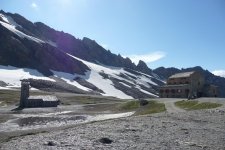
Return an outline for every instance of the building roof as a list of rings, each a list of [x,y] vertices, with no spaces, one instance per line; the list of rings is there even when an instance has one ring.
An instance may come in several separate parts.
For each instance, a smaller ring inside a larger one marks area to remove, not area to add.
[[[169,79],[176,78],[190,77],[194,72],[195,71],[190,71],[192,72],[188,72],[178,73],[173,75],[169,77]]]
[[[176,84],[174,85],[166,85],[159,87],[162,88],[172,88],[175,87],[173,88],[184,87],[188,87],[190,85],[188,84]]]
[[[58,98],[56,96],[48,95],[38,95],[36,96],[30,96],[29,95],[28,100],[38,99],[42,99],[44,101],[58,101]]]

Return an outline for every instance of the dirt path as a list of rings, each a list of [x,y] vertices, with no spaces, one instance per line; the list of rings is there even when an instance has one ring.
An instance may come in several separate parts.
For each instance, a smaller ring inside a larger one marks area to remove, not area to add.
[[[156,100],[165,104],[166,110],[168,113],[174,113],[185,112],[185,110],[183,109],[178,108],[180,107],[176,107],[174,103],[177,101],[179,101],[183,99],[171,98],[159,98],[161,99],[156,99]]]
[[[181,109],[175,106],[174,102],[177,102],[175,101],[168,101],[163,103],[165,103],[165,106],[168,113],[174,113],[185,112],[185,110],[183,109]]]
[[[160,99],[155,99],[158,101],[164,103],[168,113],[174,113],[185,112],[185,110],[178,107],[176,107],[174,103],[178,101],[184,100],[185,99],[173,98],[158,98]],[[225,107],[225,98],[199,98],[194,100],[197,100],[195,101],[203,102],[207,102],[218,103],[223,104],[223,106],[219,108],[216,109],[224,109]]]

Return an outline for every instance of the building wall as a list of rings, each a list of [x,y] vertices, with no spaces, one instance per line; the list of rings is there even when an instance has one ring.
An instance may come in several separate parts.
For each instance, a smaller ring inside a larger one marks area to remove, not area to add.
[[[195,72],[188,77],[170,78],[167,81],[167,85],[160,88],[160,97],[164,98],[168,97],[169,98],[180,98],[197,97],[201,97],[203,94],[204,93],[203,88],[205,84],[205,81],[203,76],[198,72]]]
[[[198,72],[194,72],[190,77],[190,93],[191,97],[193,95],[199,97],[201,97],[203,94],[203,88],[205,84],[205,81],[203,76]]]
[[[174,85],[185,84],[189,84],[190,82],[190,78],[184,77],[180,78],[169,78],[167,81],[167,85]]]
[[[26,105],[27,108],[31,108],[34,107],[32,108],[37,107],[57,107],[58,104],[59,106],[59,101],[44,101],[41,99],[28,99]]]
[[[21,87],[20,104],[20,108],[24,108],[39,107],[57,107],[58,104],[59,106],[59,99],[58,101],[56,97],[54,100],[54,101],[50,99],[51,100],[43,100],[43,98],[29,99],[29,84],[31,83],[24,81],[21,82]]]
[[[219,95],[218,91],[218,87],[213,85],[206,85],[204,88],[204,95],[202,96],[209,97],[218,97],[218,93]]]
[[[21,88],[20,103],[20,107],[24,107],[26,105],[26,101],[29,96],[29,82],[26,82],[22,81],[21,84]]]
[[[189,93],[190,89],[189,85],[185,85],[181,86],[165,86],[161,88],[160,89],[160,97],[165,98],[187,98]]]

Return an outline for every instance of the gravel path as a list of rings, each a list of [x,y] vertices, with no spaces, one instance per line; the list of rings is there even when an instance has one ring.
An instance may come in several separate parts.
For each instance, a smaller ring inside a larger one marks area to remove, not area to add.
[[[181,113],[186,111],[183,109],[179,109],[181,108],[176,107],[174,103],[176,100],[174,101],[167,101],[163,103],[165,103],[166,111],[169,113]]]

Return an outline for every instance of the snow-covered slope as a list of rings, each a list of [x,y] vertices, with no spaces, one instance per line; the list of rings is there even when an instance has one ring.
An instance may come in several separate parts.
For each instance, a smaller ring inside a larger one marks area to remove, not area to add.
[[[30,40],[34,41],[38,43],[45,43],[45,42],[35,37],[27,35],[28,34],[25,34],[22,32],[16,29],[16,27],[22,27],[16,23],[11,17],[1,14],[0,13],[0,17],[1,17],[3,21],[0,20],[0,24],[9,30],[17,35],[22,38],[26,38]]]
[[[93,84],[100,89],[104,91],[103,95],[110,96],[114,96],[120,98],[127,99],[134,98],[131,96],[126,94],[120,90],[115,88],[114,83],[109,79],[114,78],[118,80],[124,85],[129,88],[134,87],[138,89],[142,92],[150,96],[157,97],[157,95],[149,92],[142,88],[140,87],[143,86],[147,88],[151,88],[151,85],[158,86],[156,83],[151,80],[152,77],[148,75],[139,72],[140,75],[136,75],[124,70],[123,68],[113,67],[100,65],[85,61],[69,54],[68,55],[72,57],[74,57],[73,58],[81,61],[91,69],[91,71],[86,72],[86,76],[78,76]],[[103,73],[108,76],[108,78],[104,78],[101,74]],[[125,77],[121,77],[121,75],[127,76]]]
[[[157,97],[156,93],[152,93],[146,90],[146,88],[151,88],[151,85],[156,86],[158,85],[150,79],[153,77],[139,72],[138,75],[133,74],[129,72],[122,68],[106,66],[101,65],[92,63],[78,58],[68,54],[69,56],[82,62],[92,70],[86,72],[85,75],[73,74],[51,70],[56,78],[59,78],[67,83],[87,92],[91,92],[93,90],[88,87],[83,86],[74,79],[78,77],[95,86],[99,89],[103,91],[101,94],[107,96],[111,96],[123,99],[132,99],[134,96],[127,94],[122,90],[115,87],[116,82],[113,82],[113,79],[119,81],[119,85],[120,83],[129,89],[134,88],[140,92],[149,95],[149,97]],[[20,87],[20,79],[27,79],[31,78],[34,79],[45,80],[53,82],[57,82],[56,81],[43,75],[36,70],[32,69],[24,68],[20,68],[9,66],[0,66],[0,80],[9,85],[5,87]],[[101,74],[109,76],[106,78]]]
[[[71,35],[61,32],[56,31],[43,24],[30,22],[21,16],[0,11],[0,31],[3,36],[8,38],[2,38],[0,42],[1,49],[0,54],[0,89],[7,89],[11,87],[20,87],[20,79],[29,79],[33,87],[44,90],[58,91],[63,89],[63,91],[86,94],[99,94],[107,96],[111,96],[124,99],[154,97],[158,97],[157,88],[162,81],[155,76],[148,75],[138,71],[137,67],[128,58],[124,59],[120,56],[107,51],[100,46],[94,41],[87,38],[80,40],[76,39]],[[113,65],[111,66],[107,66],[103,64]],[[111,67],[113,66],[122,66],[120,67]],[[51,76],[47,77],[42,74]],[[92,62],[100,62],[97,64]],[[103,57],[108,59],[102,59]]]
[[[36,70],[27,68],[19,68],[11,66],[4,66],[0,65],[0,80],[6,83],[9,86],[6,86],[6,88],[11,87],[20,87],[21,83],[21,81],[19,80],[26,79],[30,79],[28,78],[37,79],[46,80],[50,81],[55,82],[55,80],[51,79],[47,77],[46,77]]]
[[[31,36],[24,33],[18,30],[16,27],[23,28],[23,27],[15,22],[12,17],[5,15],[1,13],[0,12],[0,17],[3,21],[0,20],[0,24],[6,28],[10,31],[17,35],[21,38],[25,38],[41,44],[42,43],[47,43],[52,46],[57,47],[57,44],[53,42],[50,40],[44,41],[36,37]]]

